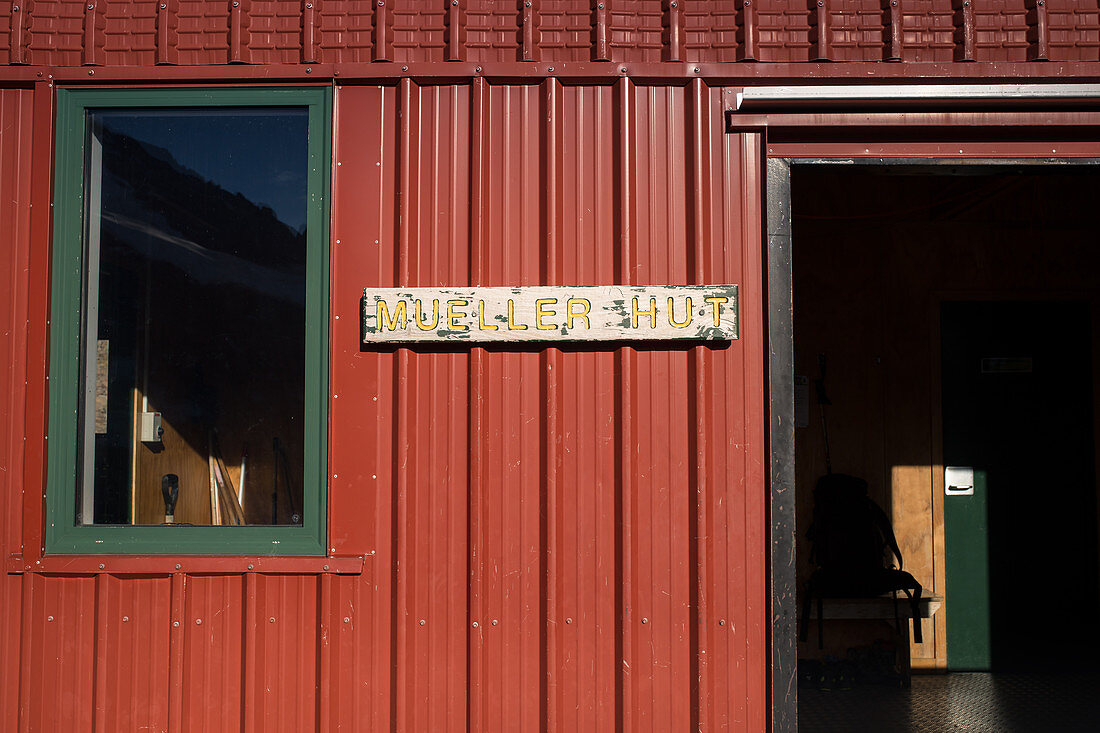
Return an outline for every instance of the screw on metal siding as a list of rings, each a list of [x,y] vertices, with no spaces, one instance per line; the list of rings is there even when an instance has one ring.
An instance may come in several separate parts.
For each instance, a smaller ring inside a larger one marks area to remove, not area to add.
[[[201,625],[202,624],[202,620],[203,619],[199,618],[195,620],[195,624],[197,625]]]
[[[179,621],[174,621],[173,623],[173,627],[179,627]]]
[[[426,624],[426,620],[425,619],[421,619],[419,622],[420,627],[421,626],[423,626]],[[476,627],[476,622],[475,625]]]
[[[406,65],[404,67],[403,65],[401,71],[408,71],[408,66]]]
[[[477,73],[481,73],[482,69],[483,68],[479,66],[475,68],[475,72]]]
[[[53,622],[54,620],[54,616],[51,615],[47,617],[47,621],[49,622]]]
[[[472,621],[472,627],[474,628],[478,628],[479,625],[478,622],[474,621],[473,623]]]
[[[253,564],[249,564],[247,567],[248,570],[253,570],[254,567]]]
[[[350,617],[344,617],[343,620],[344,623],[349,623],[350,621]]]
[[[176,570],[180,570],[181,568],[181,564],[177,564],[179,563],[175,564],[175,568]]]
[[[270,617],[269,619],[269,623],[275,623],[276,620],[275,617]]]
[[[718,623],[719,623],[720,626],[724,626],[725,625],[725,621],[724,619],[720,619]]]
[[[493,626],[497,626],[498,625],[498,621],[497,619],[493,619],[491,622]]]
[[[451,4],[453,5],[451,6],[458,6],[458,0],[452,0]]]
[[[567,617],[566,620],[566,624],[572,624],[572,619],[571,617]]]
[[[641,619],[641,623],[644,624],[648,624],[648,618],[646,617],[644,617]]]
[[[101,563],[100,563],[98,567],[102,570],[105,569],[105,564]]]
[[[123,616],[122,619],[123,622],[127,622],[129,621],[129,617],[127,616]]]
[[[326,564],[326,565],[323,566],[323,570],[326,571],[328,571],[330,566]]]

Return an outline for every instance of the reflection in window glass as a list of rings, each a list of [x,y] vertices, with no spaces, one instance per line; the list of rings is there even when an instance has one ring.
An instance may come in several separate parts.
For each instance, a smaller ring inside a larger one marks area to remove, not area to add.
[[[76,508],[78,524],[298,524],[302,522],[307,163],[307,112],[305,108],[94,111],[88,113],[85,171],[85,249],[81,489]]]

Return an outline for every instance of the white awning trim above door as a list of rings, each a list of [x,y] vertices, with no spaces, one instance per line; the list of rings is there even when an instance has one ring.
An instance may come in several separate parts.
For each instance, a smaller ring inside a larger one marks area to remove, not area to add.
[[[840,85],[818,86],[792,85],[782,86],[746,87],[736,96],[736,110],[765,111],[784,107],[841,106],[895,106],[920,105],[925,108],[930,103],[942,103],[946,106],[1032,102],[1045,104],[1056,103],[1084,103],[1100,105],[1100,85],[1094,84],[946,84],[883,85]]]

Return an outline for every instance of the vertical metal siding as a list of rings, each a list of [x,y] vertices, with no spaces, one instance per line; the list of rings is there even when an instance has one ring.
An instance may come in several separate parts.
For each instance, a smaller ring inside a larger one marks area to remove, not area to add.
[[[21,480],[24,462],[23,418],[26,391],[23,365],[27,351],[27,317],[26,284],[22,274],[26,270],[29,248],[31,168],[32,91],[0,88],[0,193],[0,283],[4,284],[0,301],[0,476],[0,559],[6,563],[10,554],[21,554],[21,524],[23,497]],[[0,627],[0,720],[18,721],[21,655],[21,580],[19,576],[4,574],[0,581],[0,605],[6,620]]]
[[[150,575],[5,573],[0,600],[11,612],[1,640],[3,730],[301,731],[306,730],[605,730],[764,729],[766,718],[765,456],[758,135],[725,135],[721,115],[724,91],[696,81],[687,86],[566,85],[552,79],[540,83],[346,86],[337,92],[333,214],[330,436],[331,555],[365,555],[363,575],[156,572]],[[724,348],[503,348],[361,350],[358,346],[358,299],[364,285],[608,284],[733,281],[742,285],[741,339]],[[0,223],[8,242],[1,273],[15,291],[26,286],[28,169],[29,135],[4,135],[0,144],[0,190],[21,203]],[[21,533],[19,486],[0,474],[9,515],[0,526],[6,552],[13,551]],[[1,114],[21,131],[31,130],[29,93],[3,92]],[[20,403],[22,333],[14,329],[1,341],[14,367],[5,401]],[[22,405],[5,418],[4,461],[22,460]],[[19,322],[26,296],[13,294],[2,312],[6,325]]]
[[[766,617],[762,315],[760,261],[759,136],[725,134],[721,126],[722,90],[693,86],[562,86],[558,81],[500,86],[476,79],[471,85],[344,87],[338,93],[334,227],[334,335],[354,339],[359,295],[363,286],[643,283],[729,281],[743,284],[742,340],[719,350],[520,348],[354,350],[340,343],[333,368],[333,502],[364,512],[354,519],[334,509],[334,530],[365,519],[376,572],[373,591],[391,590],[392,607],[375,598],[371,682],[390,686],[393,703],[376,687],[372,721],[399,729],[517,730],[544,725],[550,730],[677,730],[698,727],[761,730],[766,720]]]

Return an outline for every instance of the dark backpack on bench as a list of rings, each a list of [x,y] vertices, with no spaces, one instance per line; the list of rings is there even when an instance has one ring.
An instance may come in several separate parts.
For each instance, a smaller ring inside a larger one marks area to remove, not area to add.
[[[814,491],[813,521],[808,533],[812,543],[811,560],[817,567],[809,581],[803,604],[800,637],[805,642],[812,599],[817,601],[818,641],[822,647],[823,597],[874,597],[892,593],[895,601],[895,621],[900,633],[900,620],[897,610],[897,591],[903,591],[908,597],[914,621],[914,641],[920,643],[922,639],[918,610],[922,587],[911,574],[902,570],[902,556],[887,514],[868,496],[866,480],[842,474],[829,474],[820,478]],[[893,567],[893,557],[897,557],[897,567]]]

